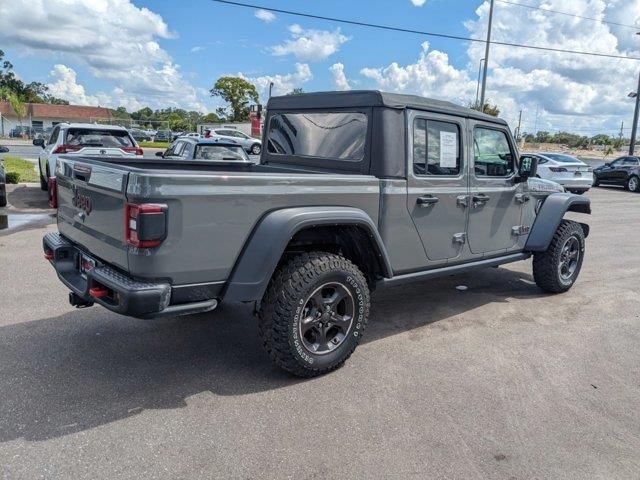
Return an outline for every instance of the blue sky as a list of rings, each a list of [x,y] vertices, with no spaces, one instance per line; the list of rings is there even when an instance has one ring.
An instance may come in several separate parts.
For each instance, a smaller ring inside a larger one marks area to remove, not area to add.
[[[14,0],[0,3],[0,45],[23,80],[49,83],[52,92],[75,103],[125,107],[132,111],[146,104],[154,108],[175,106],[212,112],[221,103],[208,97],[208,90],[220,75],[239,74],[256,84],[264,101],[271,80],[278,95],[298,86],[307,91],[359,88],[372,88],[417,94],[468,104],[475,99],[478,62],[484,55],[484,45],[334,23],[282,14],[256,16],[256,10],[217,3],[209,0],[174,1],[128,0]],[[487,94],[512,124],[522,108],[526,129],[570,129],[588,134],[598,129],[613,133],[623,120],[630,124],[630,104],[625,94],[634,89],[640,63],[545,53],[502,47],[493,47]],[[475,38],[485,37],[488,7],[487,0],[259,0],[254,3],[285,9]],[[602,23],[505,4],[497,0],[494,35],[498,40],[633,56],[640,56],[640,43],[631,30]],[[612,22],[640,24],[640,0],[513,0],[518,2]]]

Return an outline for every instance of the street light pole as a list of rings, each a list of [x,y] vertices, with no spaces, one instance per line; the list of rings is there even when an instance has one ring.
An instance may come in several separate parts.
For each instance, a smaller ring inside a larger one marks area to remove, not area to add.
[[[272,89],[274,85],[274,82],[270,82],[269,89],[269,98],[271,98],[272,93]]]
[[[479,102],[478,104],[479,100],[480,87],[482,71],[483,63],[485,60],[483,57],[480,61],[478,72],[477,87],[476,95],[475,100],[474,107],[478,109]]]
[[[494,0],[490,0],[490,8],[488,24],[487,40],[486,43],[485,60],[481,92],[480,107],[480,111],[483,112],[485,103],[486,91],[486,85],[488,69],[489,61],[491,39],[492,29],[493,13],[494,9]]]
[[[629,151],[629,155],[632,156],[635,154],[635,144],[636,142],[638,125],[640,109],[640,76],[639,74],[638,83],[638,88],[634,96],[636,101],[635,106],[634,118],[632,127],[630,147]]]

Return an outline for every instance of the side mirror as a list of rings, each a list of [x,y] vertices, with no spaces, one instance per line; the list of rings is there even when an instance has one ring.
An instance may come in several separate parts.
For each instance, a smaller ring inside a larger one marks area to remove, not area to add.
[[[604,166],[607,167],[611,167],[611,163],[605,163]]]
[[[37,138],[32,140],[34,141],[32,142],[34,146],[39,146],[43,148],[45,147],[45,142],[43,138]]]
[[[158,152],[157,153],[156,151],[155,156],[160,157],[164,158],[162,157],[164,157],[164,152],[160,151]]]
[[[530,178],[535,177],[537,173],[538,164],[539,162],[538,158],[532,157],[521,157],[520,162],[518,173],[520,181],[523,182]]]

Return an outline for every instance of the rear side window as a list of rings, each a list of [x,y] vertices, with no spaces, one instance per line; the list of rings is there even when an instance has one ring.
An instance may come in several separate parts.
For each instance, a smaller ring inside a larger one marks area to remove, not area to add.
[[[322,158],[355,162],[361,161],[364,157],[368,122],[366,114],[354,112],[337,112],[333,113],[298,113],[276,114],[270,119],[267,141],[269,154]]]
[[[476,177],[482,177],[486,176],[495,177],[509,177],[514,171],[514,157],[506,133],[502,131],[478,127],[474,133],[474,151],[475,173]]]
[[[460,140],[459,127],[454,124],[417,118],[414,122],[413,142],[413,158],[414,174],[420,176],[429,176],[433,175],[444,176],[458,176],[461,170]]]
[[[119,130],[109,130],[78,128],[72,128],[67,131],[65,143],[69,145],[75,145],[118,148],[127,147],[133,147],[134,145],[128,132]]]

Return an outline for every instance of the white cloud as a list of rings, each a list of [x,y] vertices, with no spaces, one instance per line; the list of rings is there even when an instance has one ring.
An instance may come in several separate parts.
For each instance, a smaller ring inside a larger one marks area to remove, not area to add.
[[[625,95],[637,87],[637,62],[539,51],[492,45],[487,98],[500,107],[503,116],[513,124],[517,121],[518,111],[524,109],[524,131],[533,131],[537,120],[538,129],[561,129],[582,131],[586,136],[603,129],[613,133],[623,119],[627,125],[633,112],[633,105]],[[629,56],[640,56],[640,41],[631,29],[504,4],[495,9],[493,38],[500,41]],[[479,59],[484,57],[484,44],[472,43],[467,51],[469,62],[464,68],[453,67],[445,53],[430,49],[425,43],[416,62],[404,66],[394,62],[385,67],[362,68],[361,73],[373,86],[391,91],[411,93],[449,100],[465,105],[473,102],[476,94],[476,79]],[[627,24],[640,21],[640,0],[538,0],[534,5],[587,17]],[[488,19],[489,1],[484,1],[476,11],[476,18],[464,23],[473,38],[485,38]]]
[[[77,74],[73,69],[61,64],[56,64],[50,74],[53,79],[53,83],[48,83],[49,92],[56,97],[64,99],[68,101],[72,104],[94,106],[99,104],[98,97],[86,94],[84,87],[77,83]]]
[[[192,53],[196,53],[204,50],[206,48],[202,46],[195,46],[190,49],[191,54]]]
[[[161,16],[147,9],[135,6],[130,0],[102,0],[98,1],[70,0],[32,0],[29,4],[29,14],[25,15],[25,4],[17,1],[0,3],[0,43],[15,47],[24,53],[53,56],[65,63],[80,62],[87,66],[93,76],[111,82],[114,86],[112,98],[130,102],[148,104],[152,107],[173,106],[206,110],[196,90],[184,77],[179,67],[158,43],[158,39],[169,39],[175,37]],[[117,92],[128,92],[124,96]],[[131,108],[129,104],[122,105]]]
[[[332,75],[335,88],[343,91],[352,89],[346,76],[344,70],[344,65],[341,63],[336,63],[330,66],[329,69]]]
[[[339,51],[341,45],[347,42],[350,38],[342,34],[339,28],[333,31],[307,29],[303,29],[299,24],[294,24],[289,27],[291,38],[282,44],[271,47],[272,54],[277,56],[294,55],[298,60],[305,61],[316,61],[323,60],[335,53]]]
[[[418,58],[415,63],[404,66],[394,62],[384,68],[363,68],[360,73],[375,83],[377,88],[394,92],[412,93],[424,96],[444,99],[454,101],[458,103],[467,103],[471,93],[475,91],[475,84],[465,71],[458,70],[451,66],[447,54],[436,50],[430,50],[429,42],[424,42]]]
[[[308,64],[296,63],[294,72],[286,74],[267,75],[256,77],[247,77],[242,74],[238,74],[239,77],[245,78],[256,86],[262,103],[265,103],[268,98],[269,86],[273,81],[272,95],[276,96],[280,95],[284,95],[296,88],[301,88],[302,85],[313,79],[313,74]]]
[[[411,2],[414,6],[418,7],[422,7],[426,2],[426,0],[411,0]]]
[[[257,9],[254,14],[255,17],[262,21],[266,23],[270,23],[276,20],[276,18],[277,18],[275,14],[269,11],[262,9]]]

